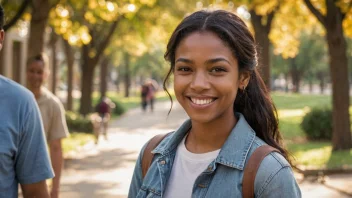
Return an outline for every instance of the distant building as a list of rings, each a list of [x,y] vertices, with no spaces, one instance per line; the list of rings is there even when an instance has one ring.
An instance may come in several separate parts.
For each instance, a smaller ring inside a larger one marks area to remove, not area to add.
[[[0,53],[0,74],[1,74],[25,86],[26,84],[26,66],[28,46],[29,26],[28,22],[20,21],[16,25],[5,32],[5,38],[3,48]],[[51,51],[46,44],[44,48],[45,53],[49,56],[49,65],[50,71],[52,68],[52,55]],[[51,91],[52,78],[53,77],[49,77],[50,81],[49,79],[46,85]],[[46,35],[45,39],[45,43],[47,43],[49,39],[49,31],[44,35]],[[58,54],[61,53],[59,48]]]
[[[5,40],[0,55],[0,74],[12,79],[17,82],[24,85],[26,84],[26,78],[25,74],[27,54],[28,34],[23,33],[17,28],[12,28],[5,33]]]

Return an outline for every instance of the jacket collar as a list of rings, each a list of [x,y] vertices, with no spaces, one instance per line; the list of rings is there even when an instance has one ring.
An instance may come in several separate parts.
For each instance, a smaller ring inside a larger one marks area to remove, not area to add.
[[[246,160],[248,154],[256,135],[253,129],[249,125],[241,113],[236,113],[236,115],[239,119],[236,125],[232,130],[229,136],[225,142],[219,154],[215,160],[215,162],[232,168],[236,168],[240,170],[243,170]],[[186,120],[176,132],[170,135],[155,148],[152,152],[154,153],[158,153],[162,155],[167,155],[171,152],[175,151],[178,145],[191,127],[191,120]]]

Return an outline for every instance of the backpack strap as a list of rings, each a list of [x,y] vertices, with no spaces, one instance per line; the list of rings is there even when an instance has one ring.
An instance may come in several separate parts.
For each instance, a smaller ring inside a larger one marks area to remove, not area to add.
[[[142,158],[142,177],[143,179],[148,171],[148,170],[151,165],[154,155],[152,152],[167,135],[171,133],[170,131],[170,133],[160,134],[159,134],[155,136],[148,142],[146,147],[144,150]]]
[[[254,184],[257,171],[262,161],[266,156],[272,152],[280,152],[279,150],[271,146],[267,145],[264,145],[257,148],[250,157],[247,164],[246,165],[244,170],[244,174],[242,184],[242,194],[243,198],[254,198]]]

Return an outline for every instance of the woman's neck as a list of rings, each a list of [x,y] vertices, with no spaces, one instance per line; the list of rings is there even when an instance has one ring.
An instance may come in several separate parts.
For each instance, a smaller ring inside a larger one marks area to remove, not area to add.
[[[200,123],[192,120],[192,127],[186,139],[185,143],[186,147],[190,152],[197,153],[204,153],[213,151],[221,148],[225,142],[237,122],[237,118],[235,116],[225,119],[219,119],[210,123]]]

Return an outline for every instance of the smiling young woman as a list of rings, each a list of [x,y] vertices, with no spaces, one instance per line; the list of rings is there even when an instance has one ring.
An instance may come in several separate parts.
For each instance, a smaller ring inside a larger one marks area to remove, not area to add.
[[[259,146],[269,145],[277,149],[281,153],[271,153],[264,158],[259,167],[254,184],[254,197],[300,197],[301,193],[292,172],[286,150],[282,147],[275,107],[272,102],[263,82],[257,71],[257,55],[255,41],[244,22],[234,14],[226,11],[198,11],[185,18],[174,31],[167,46],[165,58],[172,64],[164,82],[164,86],[170,75],[174,74],[174,89],[177,100],[185,110],[190,118],[174,132],[169,134],[153,151],[154,157],[147,173],[143,178],[141,163],[146,146],[144,146],[137,161],[128,197],[241,197],[243,181],[244,169],[250,157]]]

